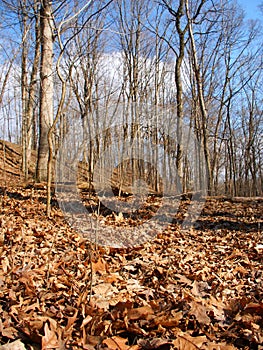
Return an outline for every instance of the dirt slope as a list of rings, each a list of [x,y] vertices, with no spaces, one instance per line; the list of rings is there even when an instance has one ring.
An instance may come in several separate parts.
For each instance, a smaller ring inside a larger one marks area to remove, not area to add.
[[[6,141],[0,140],[0,186],[4,187],[15,186],[23,184],[24,180],[23,175],[21,170],[22,160],[22,146]],[[36,154],[33,150],[32,157],[29,168],[29,178],[32,178],[35,170]]]

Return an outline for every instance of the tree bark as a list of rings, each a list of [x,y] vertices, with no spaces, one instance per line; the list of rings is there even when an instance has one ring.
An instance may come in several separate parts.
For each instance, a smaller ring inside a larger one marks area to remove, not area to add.
[[[36,0],[34,4],[35,22],[35,42],[34,57],[30,76],[30,80],[28,83],[27,78],[28,74],[27,69],[28,54],[27,41],[27,34],[31,26],[27,23],[28,19],[27,13],[24,15],[23,24],[23,28],[24,32],[23,36],[22,59],[22,77],[21,81],[22,85],[21,87],[22,101],[22,142],[23,150],[22,165],[22,169],[26,182],[28,178],[28,170],[29,164],[31,157],[31,151],[33,147],[34,139],[34,117],[34,103],[35,105],[34,99],[37,92],[37,76],[39,71],[40,49],[40,33],[39,22],[40,16],[37,10],[37,4]]]
[[[183,88],[182,67],[185,56],[186,33],[188,28],[188,24],[184,24],[183,18],[185,15],[185,0],[179,0],[177,11],[173,10],[166,0],[163,0],[162,2],[173,17],[174,17],[175,25],[179,40],[178,47],[178,54],[175,50],[169,43],[169,45],[173,51],[176,55],[175,74],[176,93],[177,119],[176,123],[177,135],[176,134],[177,140],[176,163],[177,173],[184,191],[185,189],[185,185],[183,181],[183,154],[184,154],[182,138],[183,130],[184,105],[183,92]]]
[[[52,124],[53,116],[53,34],[51,22],[52,18],[52,2],[47,0],[43,0],[40,12],[40,24],[41,46],[41,53],[40,76],[41,83],[40,88],[40,99],[39,122],[39,143],[36,176],[38,182],[47,181],[47,167],[49,147],[48,142],[48,133]]]
[[[192,51],[193,66],[196,79],[198,95],[199,102],[200,106],[202,125],[202,130],[203,146],[206,165],[207,181],[208,190],[208,194],[211,194],[213,180],[212,182],[211,164],[209,148],[208,142],[207,127],[207,122],[208,118],[203,91],[203,87],[199,64],[198,63],[197,53],[194,36],[192,26],[192,20],[190,17],[188,6],[188,0],[186,0],[186,8],[188,23],[188,29],[189,35]],[[201,7],[205,2],[202,0],[198,8],[201,9]]]

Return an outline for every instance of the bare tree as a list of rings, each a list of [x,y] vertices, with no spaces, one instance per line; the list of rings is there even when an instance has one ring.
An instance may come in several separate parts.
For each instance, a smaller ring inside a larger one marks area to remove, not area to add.
[[[37,80],[39,71],[40,51],[40,27],[39,25],[40,17],[38,9],[38,2],[35,0],[32,6],[32,11],[34,14],[35,24],[34,49],[33,60],[31,64],[31,74],[28,73],[29,48],[28,48],[30,41],[29,39],[31,30],[31,22],[29,18],[28,12],[31,8],[26,1],[23,2],[21,10],[22,14],[22,23],[23,35],[22,40],[21,85],[22,111],[22,148],[23,152],[22,165],[22,169],[26,181],[28,178],[28,166],[31,156],[31,150],[33,146],[34,136],[35,131],[33,127],[35,122],[34,110],[35,106],[35,100],[38,87]]]
[[[185,23],[185,10],[186,0],[180,0],[176,9],[171,6],[167,1],[163,0],[163,4],[168,10],[175,22],[175,26],[176,32],[178,36],[178,52],[172,45],[171,47],[176,56],[175,74],[176,94],[177,118],[177,144],[176,165],[179,178],[182,183],[183,181],[183,157],[182,134],[182,126],[184,114],[183,84],[182,69],[185,56],[185,47],[187,39],[188,23]]]
[[[38,155],[36,173],[36,177],[38,181],[47,181],[47,167],[49,146],[48,145],[48,133],[52,123],[54,110],[53,106],[54,100],[53,77],[53,34],[52,2],[48,0],[43,0],[41,4],[40,15],[40,27],[41,49],[40,76],[41,81],[40,88],[39,130],[39,136]]]

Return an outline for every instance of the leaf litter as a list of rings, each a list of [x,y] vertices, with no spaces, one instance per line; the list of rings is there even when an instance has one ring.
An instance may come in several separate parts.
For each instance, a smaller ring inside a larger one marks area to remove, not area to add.
[[[54,201],[51,218],[45,217],[45,191],[22,188],[11,188],[1,194],[0,230],[0,288],[0,349],[132,349],[217,349],[263,349],[263,302],[262,231],[262,200],[231,200],[224,198],[209,198],[195,228],[181,229],[178,223],[172,223],[152,241],[135,248],[122,249],[94,246],[70,228]],[[121,220],[112,220],[113,225]]]

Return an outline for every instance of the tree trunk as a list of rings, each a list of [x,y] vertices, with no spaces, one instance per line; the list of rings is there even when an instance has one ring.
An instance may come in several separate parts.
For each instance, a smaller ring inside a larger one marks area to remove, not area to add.
[[[185,38],[186,28],[182,29],[181,26],[181,19],[184,14],[184,9],[185,1],[181,0],[180,1],[176,15],[176,29],[179,36],[179,53],[176,59],[175,76],[176,89],[177,111],[177,146],[176,165],[179,178],[183,185],[183,167],[182,165],[183,159],[182,131],[183,113],[183,91],[182,74],[181,70],[184,57],[185,45]]]
[[[30,78],[29,83],[27,80],[28,73],[27,70],[28,52],[27,43],[27,33],[30,28],[27,22],[28,18],[26,15],[23,21],[24,34],[23,37],[22,62],[22,77],[21,81],[22,85],[21,87],[22,101],[22,143],[23,149],[22,166],[22,170],[26,181],[28,178],[28,170],[29,164],[31,157],[31,150],[33,149],[34,137],[34,121],[35,117],[34,112],[34,103],[35,96],[37,92],[37,76],[39,67],[40,53],[40,43],[39,22],[40,16],[37,10],[37,4],[36,0],[35,1],[34,8],[35,18],[36,16],[35,25],[35,45],[34,56]]]
[[[53,116],[53,71],[52,73],[53,66],[53,37],[51,21],[52,19],[52,2],[47,0],[43,0],[40,14],[41,55],[40,76],[41,81],[40,90],[40,99],[39,122],[39,142],[36,175],[37,181],[47,181],[47,167],[49,147],[48,144],[48,133],[52,124]]]
[[[203,146],[206,165],[207,181],[208,190],[208,194],[211,194],[212,188],[212,181],[211,164],[209,148],[208,142],[207,127],[207,122],[208,118],[205,103],[203,91],[203,87],[199,64],[198,63],[197,53],[194,36],[192,25],[192,20],[189,13],[188,6],[188,0],[186,2],[186,9],[188,21],[188,29],[189,35],[192,51],[193,66],[196,79],[197,86],[198,96],[200,107],[202,124],[202,128]],[[202,1],[199,7],[200,9],[204,1]]]
[[[28,127],[27,112],[26,113],[27,97],[28,83],[27,78],[28,74],[27,70],[28,60],[28,41],[27,36],[29,28],[27,21],[28,18],[26,12],[23,17],[22,25],[23,27],[22,46],[21,69],[21,89],[22,111],[22,148],[23,152],[22,163],[22,170],[26,181],[28,176],[28,163],[27,159],[28,149],[28,135],[27,131]]]

